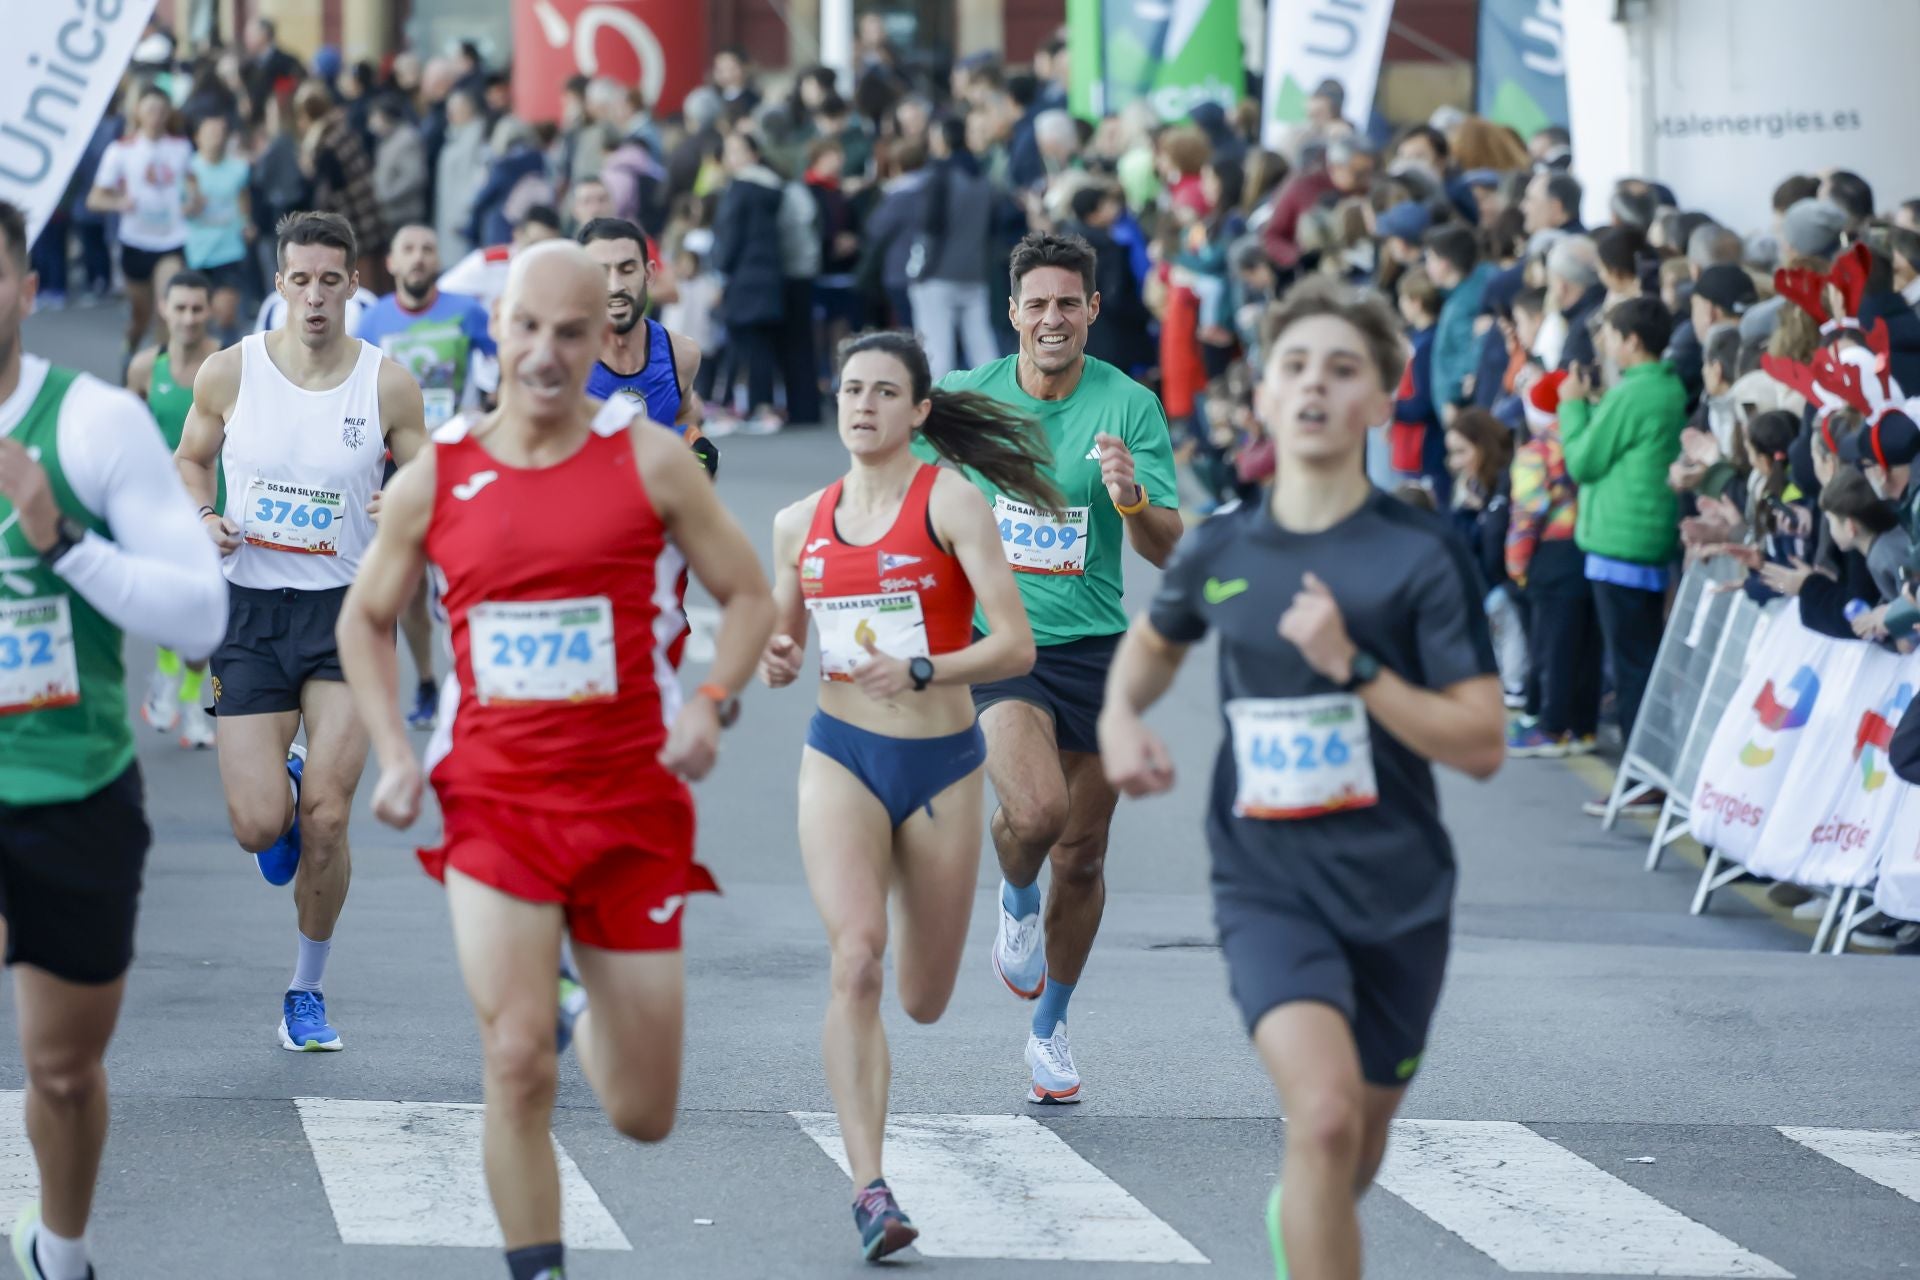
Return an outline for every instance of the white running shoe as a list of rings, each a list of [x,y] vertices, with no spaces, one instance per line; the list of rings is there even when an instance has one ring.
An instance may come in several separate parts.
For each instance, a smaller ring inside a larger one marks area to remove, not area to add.
[[[1041,912],[1017,918],[1007,911],[1003,895],[997,902],[999,909],[999,930],[991,953],[995,972],[1012,993],[1024,1000],[1037,1000],[1046,987],[1046,956]]]
[[[182,704],[179,728],[179,745],[187,749],[206,749],[215,746],[215,729],[213,720],[198,703]]]
[[[141,709],[142,719],[157,732],[164,734],[173,733],[178,726],[181,708],[179,696],[180,681],[178,676],[168,676],[156,670],[151,677],[148,693]]]
[[[1050,1038],[1044,1039],[1031,1034],[1026,1049],[1026,1059],[1032,1075],[1032,1086],[1027,1101],[1040,1104],[1068,1104],[1080,1102],[1081,1081],[1072,1057],[1065,1022],[1057,1022]]]

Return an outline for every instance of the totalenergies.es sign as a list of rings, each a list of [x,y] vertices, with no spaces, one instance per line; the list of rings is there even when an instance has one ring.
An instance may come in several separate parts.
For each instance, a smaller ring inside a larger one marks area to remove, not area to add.
[[[529,121],[558,120],[564,84],[573,75],[604,76],[628,86],[638,85],[658,116],[677,113],[687,92],[702,82],[708,59],[704,6],[664,0],[513,0],[513,102],[515,114]]]

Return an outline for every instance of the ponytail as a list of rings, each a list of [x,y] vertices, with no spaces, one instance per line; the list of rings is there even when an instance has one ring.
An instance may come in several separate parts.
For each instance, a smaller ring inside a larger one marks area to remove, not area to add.
[[[919,432],[944,459],[979,474],[1004,493],[1045,513],[1057,515],[1067,509],[1065,499],[1044,472],[1052,460],[1034,422],[979,391],[930,391],[931,409]]]
[[[874,350],[894,357],[907,369],[913,402],[930,401],[930,412],[918,431],[943,459],[979,474],[1005,494],[1040,511],[1058,516],[1066,510],[1066,500],[1045,473],[1053,458],[1036,423],[1003,404],[978,391],[949,391],[933,387],[926,354],[913,334],[882,330],[843,341],[836,362],[841,369],[853,355]]]

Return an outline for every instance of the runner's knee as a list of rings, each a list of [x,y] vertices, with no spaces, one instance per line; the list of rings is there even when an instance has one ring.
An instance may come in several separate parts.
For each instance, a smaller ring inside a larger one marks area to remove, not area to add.
[[[1354,1165],[1360,1161],[1365,1137],[1365,1116],[1358,1081],[1351,1086],[1337,1084],[1311,1088],[1298,1097],[1290,1098],[1286,1117],[1286,1134],[1289,1148],[1311,1154],[1321,1164]]]
[[[1029,850],[1040,851],[1051,849],[1064,834],[1068,819],[1068,802],[1065,793],[1039,794],[1012,799],[1003,798],[999,813],[1000,819],[1018,844]]]
[[[1077,887],[1091,887],[1102,883],[1107,840],[1103,832],[1085,839],[1065,842],[1055,847],[1051,860],[1055,884],[1063,883]]]
[[[43,1101],[60,1109],[82,1107],[105,1089],[105,1073],[99,1058],[74,1050],[32,1051],[26,1053],[26,1070],[32,1090]]]
[[[859,1004],[877,1005],[884,987],[884,936],[865,932],[851,931],[835,940],[832,949],[831,979],[834,996]]]
[[[554,1028],[550,1021],[541,1026],[525,1019],[498,1020],[483,1032],[488,1102],[518,1113],[551,1107],[557,1080],[557,1058]]]
[[[301,801],[302,847],[318,846],[322,849],[330,849],[343,844],[346,838],[351,809],[350,801],[345,797],[314,791],[303,793]]]
[[[272,847],[285,832],[287,824],[287,812],[283,797],[280,806],[229,803],[229,819],[237,842],[249,853],[260,853]]]
[[[641,1143],[657,1143],[669,1137],[674,1124],[676,1099],[670,1091],[663,1097],[609,1098],[606,1114],[611,1124],[625,1137]]]

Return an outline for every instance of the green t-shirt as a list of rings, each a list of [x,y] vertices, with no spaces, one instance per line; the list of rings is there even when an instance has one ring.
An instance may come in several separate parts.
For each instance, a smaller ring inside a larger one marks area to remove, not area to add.
[[[1071,508],[1065,519],[1053,520],[1000,496],[995,485],[969,470],[968,476],[994,504],[1004,547],[1013,566],[1037,645],[1052,645],[1124,632],[1129,622],[1122,603],[1124,524],[1102,482],[1094,436],[1104,432],[1122,439],[1134,456],[1137,482],[1144,486],[1154,507],[1178,508],[1175,471],[1167,419],[1157,396],[1112,365],[1088,356],[1081,380],[1071,395],[1056,401],[1037,400],[1018,385],[1016,354],[970,371],[957,371],[940,380],[942,390],[976,390],[1038,421],[1055,458],[1048,474]],[[929,461],[938,456],[924,440],[916,440],[915,453]],[[985,630],[984,615],[976,611],[976,626]]]

